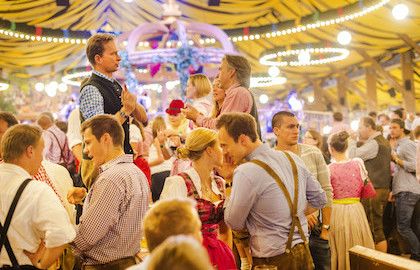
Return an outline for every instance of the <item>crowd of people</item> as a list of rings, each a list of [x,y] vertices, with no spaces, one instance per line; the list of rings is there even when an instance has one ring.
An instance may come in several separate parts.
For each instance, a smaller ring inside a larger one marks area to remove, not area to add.
[[[137,97],[112,76],[119,66],[120,59],[113,35],[95,34],[87,42],[86,55],[93,68],[92,76],[81,84],[79,107],[70,114],[66,130],[56,123],[51,113],[41,113],[34,124],[20,124],[12,113],[0,112],[0,224],[0,269],[83,269],[87,270],[196,269],[251,269],[263,265],[271,265],[281,269],[350,269],[349,249],[357,245],[399,255],[409,254],[411,260],[420,261],[420,118],[399,109],[389,114],[372,112],[360,119],[358,130],[354,131],[346,124],[342,113],[334,113],[333,130],[329,136],[321,136],[317,130],[302,130],[305,125],[290,111],[279,111],[272,116],[272,128],[277,141],[274,146],[264,142],[259,125],[257,105],[249,88],[251,69],[246,57],[226,54],[212,83],[204,74],[191,75],[187,88],[187,105],[181,98],[172,100],[163,114],[149,119],[143,106],[137,103]]]

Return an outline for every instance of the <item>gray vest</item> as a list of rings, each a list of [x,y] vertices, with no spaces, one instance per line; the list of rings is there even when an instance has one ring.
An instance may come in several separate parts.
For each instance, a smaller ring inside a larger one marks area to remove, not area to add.
[[[391,160],[391,147],[389,143],[382,135],[378,135],[373,139],[378,143],[379,147],[377,156],[375,158],[365,161],[365,165],[368,172],[369,177],[373,184],[375,188],[390,188],[391,180],[392,179],[390,166]]]

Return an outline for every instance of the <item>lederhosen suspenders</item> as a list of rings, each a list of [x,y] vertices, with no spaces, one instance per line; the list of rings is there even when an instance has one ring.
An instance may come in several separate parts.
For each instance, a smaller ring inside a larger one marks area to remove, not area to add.
[[[0,222],[0,229],[1,233],[0,242],[0,254],[3,247],[4,246],[12,264],[13,269],[20,269],[20,268],[7,236],[7,233],[14,213],[18,202],[24,190],[27,185],[32,179],[26,179],[19,187],[10,207],[5,220],[4,227]]]
[[[308,253],[309,251],[309,246],[308,241],[305,235],[300,221],[297,215],[298,197],[299,186],[298,181],[298,173],[296,164],[288,152],[283,152],[288,159],[291,165],[293,173],[294,181],[294,193],[293,204],[290,194],[278,175],[274,171],[270,166],[263,162],[259,160],[251,160],[250,162],[254,163],[262,168],[272,177],[273,177],[283,192],[288,203],[290,209],[292,220],[291,227],[288,236],[288,240],[286,244],[286,253],[290,253],[292,249],[292,242],[295,228],[296,226],[301,237],[304,243]],[[312,259],[310,262],[306,262],[311,265],[312,263]]]

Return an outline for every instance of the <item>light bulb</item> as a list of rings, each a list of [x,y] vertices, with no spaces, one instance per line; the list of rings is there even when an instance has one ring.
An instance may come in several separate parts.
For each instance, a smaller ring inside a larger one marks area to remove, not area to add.
[[[259,100],[261,104],[266,104],[268,102],[269,98],[266,94],[262,94],[261,96],[260,94]]]
[[[39,92],[42,92],[45,88],[45,87],[44,83],[40,82],[39,82],[35,84],[35,90]]]
[[[61,92],[65,92],[69,89],[68,88],[67,84],[63,83],[60,83],[58,86],[58,90]]]
[[[277,77],[280,73],[280,71],[278,67],[276,66],[272,66],[268,69],[268,73],[270,77]]]
[[[353,120],[350,125],[350,126],[353,131],[357,131],[359,127],[359,120]]]
[[[315,99],[314,96],[309,96],[308,98],[308,102],[311,103],[313,103]]]
[[[409,12],[407,5],[403,4],[399,4],[395,6],[394,6],[392,10],[393,17],[397,20],[402,20],[406,18]]]
[[[344,31],[340,31],[337,36],[337,41],[342,45],[346,45],[350,44],[351,40],[352,40],[352,36],[350,32],[345,30]]]
[[[310,62],[311,57],[310,53],[306,50],[302,50],[299,54],[298,57],[299,63],[304,64],[306,64]]]
[[[327,125],[323,127],[322,131],[323,135],[329,135],[331,133],[332,129],[332,127],[328,125]]]

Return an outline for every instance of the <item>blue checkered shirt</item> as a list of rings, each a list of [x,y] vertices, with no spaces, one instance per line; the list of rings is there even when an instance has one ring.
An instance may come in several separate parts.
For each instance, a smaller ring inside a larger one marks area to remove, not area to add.
[[[102,96],[99,90],[95,86],[91,85],[87,85],[82,89],[80,97],[80,111],[85,120],[86,120],[96,115],[100,114],[104,114],[104,101]],[[93,69],[93,73],[114,83],[115,79],[107,77],[107,76]]]

